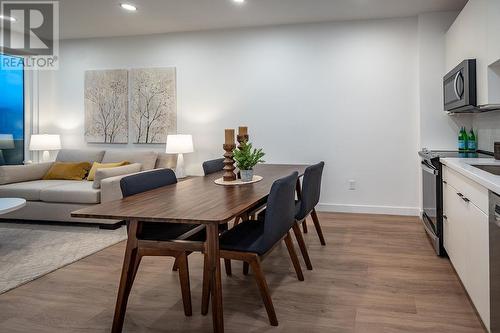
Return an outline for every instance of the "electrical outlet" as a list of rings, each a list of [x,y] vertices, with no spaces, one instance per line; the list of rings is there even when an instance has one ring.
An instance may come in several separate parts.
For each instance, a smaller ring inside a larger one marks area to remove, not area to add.
[[[356,181],[351,179],[351,180],[348,181],[349,185],[349,190],[356,190]]]

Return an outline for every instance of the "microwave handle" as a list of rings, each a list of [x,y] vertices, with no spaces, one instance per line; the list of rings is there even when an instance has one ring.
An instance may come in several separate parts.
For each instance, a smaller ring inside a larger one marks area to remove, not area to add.
[[[460,70],[456,75],[454,79],[454,91],[457,98],[459,100],[461,99],[461,95],[459,94],[457,84],[458,84],[458,80],[461,75],[461,74]]]

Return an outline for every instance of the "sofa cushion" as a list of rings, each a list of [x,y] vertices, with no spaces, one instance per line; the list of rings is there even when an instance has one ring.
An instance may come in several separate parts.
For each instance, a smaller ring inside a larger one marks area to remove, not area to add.
[[[60,180],[35,180],[31,181],[9,184],[0,186],[0,197],[14,197],[23,198],[29,201],[40,201],[40,194],[42,190],[62,185],[66,183],[72,181]]]
[[[70,181],[66,183],[44,189],[40,192],[40,200],[46,202],[70,203],[91,204],[95,204],[100,203],[100,190],[92,188],[92,182],[86,181]]]
[[[127,161],[131,163],[140,163],[142,166],[142,170],[150,170],[155,168],[158,153],[153,151],[124,150],[107,150],[104,155],[102,163],[110,163],[114,162]]]
[[[25,165],[12,165],[0,166],[0,185],[29,181],[42,179],[51,166],[52,166],[53,162],[45,162],[43,163],[37,163]]]
[[[78,162],[74,163],[68,162],[55,162],[44,176],[43,179],[46,180],[83,180],[86,176],[91,168],[91,164],[87,162]]]
[[[104,163],[94,162],[88,174],[87,179],[89,181],[93,181],[95,177],[97,169],[115,168],[131,164],[127,161],[121,161],[123,162],[109,163]]]
[[[123,166],[111,168],[97,169],[94,179],[93,186],[94,189],[98,189],[101,188],[101,181],[104,179],[117,176],[130,174],[140,172],[142,167],[140,163],[136,163]]]
[[[61,149],[58,153],[56,161],[63,162],[81,162],[83,161],[91,163],[96,162],[101,162],[103,158],[105,151],[101,150],[97,150],[75,149]]]
[[[158,156],[155,167],[155,169],[162,168],[174,169],[176,168],[177,160],[177,155],[175,154],[159,153]]]

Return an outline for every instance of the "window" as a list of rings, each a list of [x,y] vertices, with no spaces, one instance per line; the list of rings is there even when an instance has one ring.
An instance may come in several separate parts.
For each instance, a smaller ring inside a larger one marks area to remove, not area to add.
[[[24,159],[24,70],[22,58],[0,54],[0,62],[9,61],[9,64],[16,63],[15,67],[3,68],[0,65],[0,165],[11,165],[22,164]]]

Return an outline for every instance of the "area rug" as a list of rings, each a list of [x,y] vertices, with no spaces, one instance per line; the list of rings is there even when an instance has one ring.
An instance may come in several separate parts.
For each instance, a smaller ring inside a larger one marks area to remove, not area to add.
[[[79,226],[36,224],[0,223],[0,294],[26,283],[97,252],[126,239],[126,228],[123,226],[115,230],[100,229],[96,226]]]

